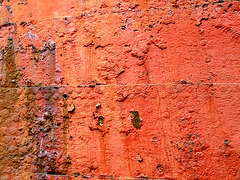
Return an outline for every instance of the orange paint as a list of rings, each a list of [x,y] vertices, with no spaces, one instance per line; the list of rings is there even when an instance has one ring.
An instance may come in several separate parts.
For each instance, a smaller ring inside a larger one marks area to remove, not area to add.
[[[34,0],[4,0],[0,6],[0,159],[0,179],[100,179],[105,178],[128,179],[239,179],[239,152],[239,115],[240,80],[239,67],[239,40],[240,22],[238,1],[170,1],[136,0],[132,1],[106,0],[67,0],[58,1]]]

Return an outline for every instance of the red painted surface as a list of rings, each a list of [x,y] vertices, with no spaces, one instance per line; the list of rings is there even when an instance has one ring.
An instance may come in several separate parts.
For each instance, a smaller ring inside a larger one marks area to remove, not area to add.
[[[0,179],[101,179],[105,178],[128,179],[152,179],[239,179],[240,127],[240,108],[239,104],[240,90],[240,49],[239,38],[240,30],[239,1],[171,1],[137,0],[133,1],[121,0],[64,0],[60,1],[54,0],[8,0],[0,1],[0,120]]]

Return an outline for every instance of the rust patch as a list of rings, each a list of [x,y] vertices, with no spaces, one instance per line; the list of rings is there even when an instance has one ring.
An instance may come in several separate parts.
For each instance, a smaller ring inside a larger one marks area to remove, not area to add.
[[[140,129],[142,124],[142,122],[139,116],[139,115],[138,111],[130,111],[130,112],[133,116],[131,120],[132,120],[132,123],[135,128]]]
[[[7,41],[5,48],[1,50],[2,56],[2,66],[1,71],[0,86],[5,87],[18,87],[19,85],[20,71],[17,66],[16,61],[16,55],[13,38],[9,38]]]
[[[68,107],[68,103],[67,98],[68,100],[68,96],[67,94],[63,94],[63,101],[64,105],[63,112],[63,124],[62,128],[64,148],[64,152],[68,151],[67,150],[68,135],[69,121],[69,114]]]
[[[44,113],[44,119],[45,123],[44,130],[46,132],[51,131],[50,139],[53,139],[53,134],[54,128],[53,130],[55,123],[55,115],[50,111],[48,111]]]

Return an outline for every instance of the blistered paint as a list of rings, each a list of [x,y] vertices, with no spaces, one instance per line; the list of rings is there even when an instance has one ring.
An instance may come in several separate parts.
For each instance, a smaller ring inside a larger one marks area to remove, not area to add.
[[[239,1],[200,1],[194,0],[188,1],[176,0],[170,1],[136,0],[132,1],[122,0],[67,0],[58,1],[34,0],[1,0],[0,5],[0,173],[0,179],[100,179],[104,178],[123,179],[240,179],[239,168],[240,139],[239,127],[240,109],[238,104],[240,95],[239,36],[240,29]]]

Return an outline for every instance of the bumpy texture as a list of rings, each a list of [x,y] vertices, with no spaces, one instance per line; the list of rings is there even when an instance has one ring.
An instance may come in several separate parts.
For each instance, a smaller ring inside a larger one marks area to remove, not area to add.
[[[240,148],[240,42],[240,1],[184,0],[30,0],[0,0],[0,176],[0,180],[45,179],[100,179],[104,178],[121,179],[217,179],[240,179],[240,166],[239,162]]]

